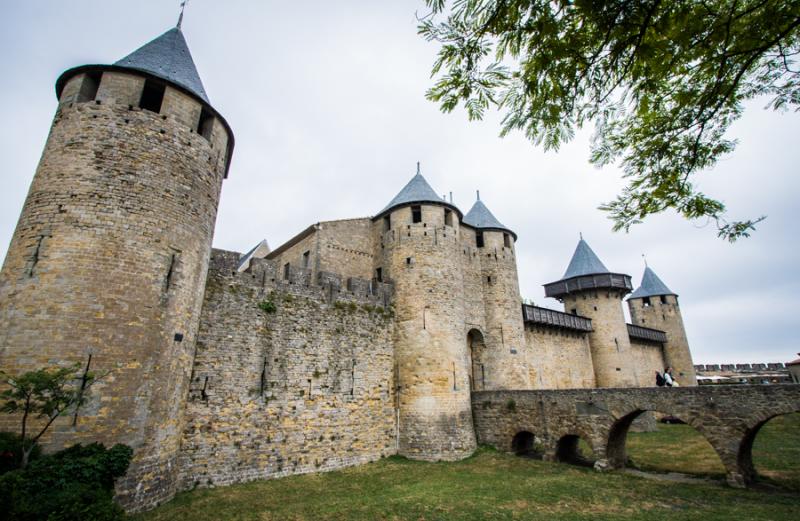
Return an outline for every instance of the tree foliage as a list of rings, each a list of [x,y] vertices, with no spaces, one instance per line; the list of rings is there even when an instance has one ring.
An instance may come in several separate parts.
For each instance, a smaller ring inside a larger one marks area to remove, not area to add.
[[[0,376],[9,387],[0,394],[3,402],[0,406],[0,412],[20,415],[20,438],[22,457],[21,466],[25,468],[32,452],[41,438],[57,418],[74,410],[85,402],[89,388],[98,380],[97,375],[77,365],[59,368],[45,368],[24,373],[18,376],[11,376],[0,370]],[[37,428],[31,431],[31,420],[38,420]]]
[[[601,1],[579,0],[425,0],[432,12],[420,19],[419,33],[441,45],[431,73],[437,78],[427,95],[447,113],[463,103],[470,120],[482,118],[486,110],[493,106],[504,112],[501,135],[520,130],[533,142],[553,150],[572,138],[576,129],[592,121],[595,127],[590,161],[599,166],[619,162],[629,183],[616,199],[601,206],[613,221],[615,230],[626,229],[649,215],[672,208],[689,219],[708,218],[717,224],[719,236],[731,241],[747,236],[762,218],[727,222],[724,204],[698,191],[691,176],[714,165],[721,156],[732,151],[736,143],[724,134],[742,113],[744,100],[768,95],[772,109],[800,108],[800,0],[607,0]]]

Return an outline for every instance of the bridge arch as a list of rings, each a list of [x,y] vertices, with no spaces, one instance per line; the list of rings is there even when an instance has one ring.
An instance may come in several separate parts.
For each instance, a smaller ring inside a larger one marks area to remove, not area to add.
[[[557,440],[555,450],[555,460],[561,462],[581,466],[592,467],[595,463],[595,452],[591,442],[591,438],[577,434],[565,434]],[[590,456],[582,453],[580,449],[579,444],[582,438],[592,450],[592,455]]]
[[[748,428],[740,442],[737,457],[737,464],[740,475],[744,485],[752,484],[756,479],[758,474],[753,463],[752,451],[755,440],[762,427],[771,420],[777,417],[796,413],[800,413],[800,407],[792,407],[792,408],[775,411],[764,411],[758,416],[753,424]]]
[[[631,425],[638,417],[646,412],[653,412],[673,417],[692,427],[697,433],[705,439],[714,451],[728,474],[735,469],[735,463],[731,461],[729,454],[721,447],[717,435],[709,431],[703,422],[693,415],[689,414],[685,411],[677,412],[669,412],[649,407],[641,407],[627,413],[614,422],[609,430],[606,445],[606,456],[608,464],[611,468],[624,468],[628,460],[626,445]]]

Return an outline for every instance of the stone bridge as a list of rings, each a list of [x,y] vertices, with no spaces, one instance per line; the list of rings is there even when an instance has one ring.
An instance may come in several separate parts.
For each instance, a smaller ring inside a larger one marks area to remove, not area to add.
[[[708,440],[719,456],[726,469],[728,484],[737,487],[744,487],[753,481],[756,475],[752,460],[752,446],[759,429],[772,417],[800,411],[800,385],[718,386],[665,388],[618,388],[524,391],[481,391],[472,393],[474,424],[479,443],[492,445],[503,451],[520,452],[531,450],[535,442],[544,458],[549,460],[594,463],[595,468],[623,468],[626,461],[625,442],[632,421],[648,410],[677,417],[693,427]],[[596,461],[582,460],[577,447],[581,438],[591,446]]]

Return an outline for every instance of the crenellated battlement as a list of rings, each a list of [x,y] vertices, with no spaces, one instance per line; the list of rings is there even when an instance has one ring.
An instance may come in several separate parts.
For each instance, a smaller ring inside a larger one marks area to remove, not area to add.
[[[288,266],[280,266],[277,261],[266,259],[252,259],[249,268],[243,272],[238,272],[237,267],[241,254],[237,252],[212,249],[209,271],[209,284],[226,285],[232,288],[242,287],[257,291],[264,295],[272,291],[286,294],[305,297],[329,304],[340,302],[381,307],[387,309],[391,306],[394,286],[390,283],[354,277],[344,277],[335,273],[324,271],[319,271],[314,282],[311,269]]]

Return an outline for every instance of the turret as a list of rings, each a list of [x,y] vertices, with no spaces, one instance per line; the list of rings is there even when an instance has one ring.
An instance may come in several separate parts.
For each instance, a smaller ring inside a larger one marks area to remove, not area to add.
[[[596,380],[598,387],[632,387],[636,385],[636,369],[634,365],[628,333],[622,306],[622,298],[632,290],[631,279],[629,275],[610,272],[600,260],[585,241],[581,237],[567,270],[561,280],[544,285],[546,296],[555,298],[563,302],[566,312],[591,318],[593,330],[589,335],[589,339]]]
[[[664,353],[665,366],[671,366],[675,377],[681,385],[697,386],[696,375],[678,301],[678,295],[671,291],[661,280],[650,267],[646,267],[640,285],[627,299],[632,322],[636,325],[662,330],[666,333],[667,340],[663,347]]]
[[[43,153],[0,274],[0,365],[12,374],[49,366],[75,364],[106,377],[92,389],[89,401],[72,416],[57,421],[45,446],[49,451],[79,442],[126,443],[134,448],[134,460],[125,478],[118,482],[118,498],[128,510],[140,510],[170,498],[176,490],[180,436],[221,185],[228,172],[234,137],[223,117],[211,106],[180,29],[176,26],[113,65],[85,65],[65,71],[55,84],[59,103]],[[2,430],[11,430],[6,417]]]
[[[481,271],[480,275],[485,313],[485,349],[480,367],[472,367],[473,389],[530,389],[530,378],[527,361],[515,251],[516,234],[497,219],[480,199],[479,193],[478,199],[464,218],[463,224],[474,229]]]
[[[462,272],[460,268],[459,225],[462,215],[458,208],[440,198],[417,169],[417,173],[392,201],[372,219],[380,254],[376,258],[376,278],[393,281],[395,288],[395,350],[399,453],[410,458],[428,460],[456,460],[471,454],[476,446],[471,413],[467,344],[467,335],[464,324],[464,305]]]

